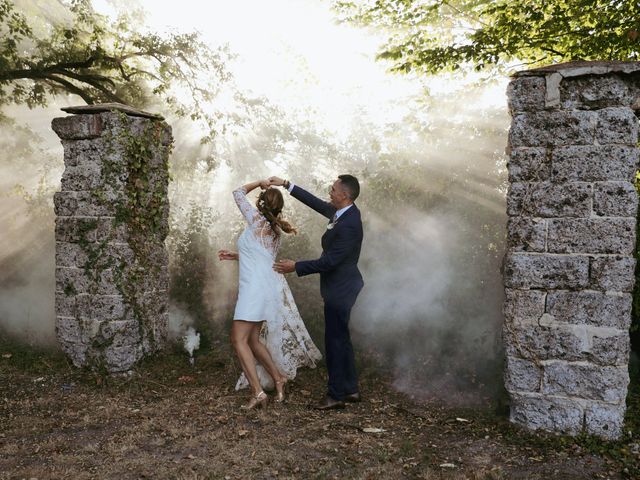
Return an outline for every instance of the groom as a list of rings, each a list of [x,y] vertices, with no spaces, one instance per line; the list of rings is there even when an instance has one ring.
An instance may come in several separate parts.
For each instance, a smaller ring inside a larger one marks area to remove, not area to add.
[[[322,253],[319,259],[302,261],[282,260],[275,263],[273,269],[280,273],[290,273],[294,271],[300,276],[316,273],[320,273],[321,293],[324,301],[326,362],[329,377],[327,394],[316,407],[322,410],[344,408],[345,402],[359,402],[361,399],[358,388],[354,354],[348,326],[351,310],[364,283],[357,266],[363,237],[363,232],[360,212],[354,203],[359,194],[360,187],[357,178],[351,175],[340,175],[333,184],[330,193],[330,204],[288,181],[275,177],[269,178],[271,185],[282,186],[288,189],[292,196],[331,220],[322,238]]]

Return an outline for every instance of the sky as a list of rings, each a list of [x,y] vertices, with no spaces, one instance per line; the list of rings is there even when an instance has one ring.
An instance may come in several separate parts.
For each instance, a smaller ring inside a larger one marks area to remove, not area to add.
[[[364,111],[372,121],[383,123],[400,119],[406,112],[406,106],[397,100],[419,93],[426,85],[433,95],[464,86],[462,82],[450,76],[423,78],[407,75],[394,75],[387,73],[388,64],[375,61],[376,50],[385,38],[383,34],[336,23],[329,1],[315,0],[218,0],[207,2],[192,0],[181,0],[177,9],[176,2],[140,0],[140,4],[148,13],[148,28],[158,31],[172,30],[184,32],[196,30],[213,46],[227,43],[238,58],[232,68],[239,86],[270,99],[273,103],[290,108],[305,104],[314,106],[317,110],[316,121],[337,132],[346,130],[355,113]],[[506,80],[487,90],[478,102],[486,106],[505,105]],[[93,3],[99,12],[114,14],[111,0],[98,0]]]

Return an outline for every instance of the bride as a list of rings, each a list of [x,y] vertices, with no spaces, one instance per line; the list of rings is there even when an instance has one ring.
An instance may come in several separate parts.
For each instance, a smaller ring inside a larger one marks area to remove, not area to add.
[[[243,372],[236,385],[236,390],[250,385],[252,396],[245,408],[265,407],[269,398],[262,389],[276,386],[276,402],[284,401],[286,381],[294,378],[298,367],[306,366],[315,367],[315,362],[321,358],[321,354],[310,337],[300,316],[289,287],[283,275],[275,272],[272,268],[280,246],[282,233],[296,233],[295,229],[280,216],[285,202],[279,189],[271,188],[268,179],[247,184],[233,192],[233,196],[248,225],[237,241],[238,253],[220,249],[218,255],[220,260],[239,260],[239,292],[231,332],[231,341],[240,362]],[[259,186],[262,190],[254,208],[248,200],[246,195]]]

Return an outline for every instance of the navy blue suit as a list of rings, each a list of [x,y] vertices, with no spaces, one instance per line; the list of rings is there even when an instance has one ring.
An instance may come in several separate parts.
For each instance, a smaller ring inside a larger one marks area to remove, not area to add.
[[[316,273],[320,273],[321,292],[324,302],[325,326],[325,343],[326,361],[329,378],[328,385],[328,394],[336,400],[342,400],[346,395],[358,392],[357,376],[353,349],[348,326],[351,310],[364,284],[361,274],[357,266],[363,238],[363,232],[360,211],[354,204],[342,214],[332,228],[326,230],[322,238],[322,253],[319,259],[299,261],[295,264],[296,273],[300,276]],[[298,186],[294,186],[291,192],[292,196],[330,220],[337,210],[333,205],[318,198]]]

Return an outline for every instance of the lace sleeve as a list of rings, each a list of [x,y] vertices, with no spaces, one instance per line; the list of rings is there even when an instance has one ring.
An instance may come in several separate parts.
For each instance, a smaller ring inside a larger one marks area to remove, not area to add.
[[[259,218],[259,213],[255,207],[248,202],[246,195],[247,193],[244,188],[241,187],[233,191],[233,196],[236,203],[238,207],[248,223],[251,225]]]

